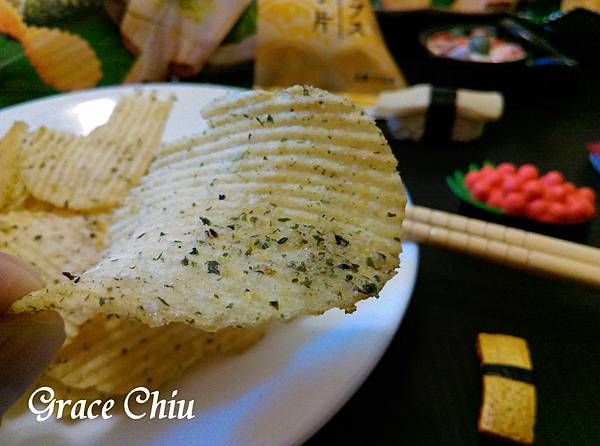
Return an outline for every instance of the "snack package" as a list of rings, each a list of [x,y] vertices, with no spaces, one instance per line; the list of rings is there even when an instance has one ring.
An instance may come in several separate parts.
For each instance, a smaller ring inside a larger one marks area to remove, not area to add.
[[[342,91],[356,93],[372,93],[404,87],[406,83],[402,74],[388,51],[368,0],[258,0],[257,42],[255,72],[255,84],[260,87],[289,86],[295,84],[308,84],[332,91]]]

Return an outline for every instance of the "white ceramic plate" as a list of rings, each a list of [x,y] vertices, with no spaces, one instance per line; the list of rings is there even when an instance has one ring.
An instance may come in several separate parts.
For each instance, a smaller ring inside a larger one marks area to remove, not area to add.
[[[307,317],[286,325],[276,325],[270,328],[264,340],[241,355],[228,358],[194,369],[173,385],[179,392],[177,399],[194,400],[194,420],[132,420],[118,412],[109,420],[85,420],[69,426],[53,419],[38,423],[32,414],[25,411],[5,418],[0,429],[0,444],[7,446],[68,445],[255,445],[283,446],[301,444],[320,428],[354,393],[378,362],[395,333],[403,316],[414,286],[418,264],[418,249],[413,243],[404,243],[399,274],[386,285],[380,298],[361,302],[353,315],[345,315],[342,311],[332,310],[319,317]],[[24,120],[34,128],[42,125],[83,134],[106,122],[119,96],[132,92],[132,87],[114,87],[56,96],[5,109],[0,112],[0,134],[4,133],[14,120]],[[158,90],[161,95],[175,94],[178,99],[166,127],[164,141],[172,141],[202,130],[206,126],[199,112],[208,101],[233,89],[216,86],[161,84],[142,87]]]

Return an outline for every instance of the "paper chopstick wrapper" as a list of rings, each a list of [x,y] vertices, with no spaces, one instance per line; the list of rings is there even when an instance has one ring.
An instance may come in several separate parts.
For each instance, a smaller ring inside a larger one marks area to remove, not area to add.
[[[504,103],[502,95],[497,92],[489,92],[461,89],[457,90],[437,87],[427,84],[420,84],[402,90],[382,92],[378,97],[372,112],[378,117],[387,119],[389,128],[393,136],[398,139],[425,140],[443,140],[468,141],[479,138],[482,134],[486,122],[498,120],[503,113]]]
[[[258,0],[257,41],[255,69],[255,85],[262,87],[283,87],[295,84],[307,84],[332,91],[342,91],[354,93],[372,93],[404,87],[406,83],[399,69],[390,54],[381,35],[376,19],[368,0]]]

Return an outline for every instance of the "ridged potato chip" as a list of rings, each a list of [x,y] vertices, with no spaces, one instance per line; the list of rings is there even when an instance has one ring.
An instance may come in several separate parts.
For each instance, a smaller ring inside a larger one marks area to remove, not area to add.
[[[138,386],[156,388],[180,375],[191,366],[210,355],[236,353],[248,347],[261,339],[264,334],[264,326],[251,329],[228,328],[215,333],[209,333],[190,327],[185,324],[172,324],[153,328],[138,322],[102,315],[89,321],[81,326],[77,337],[61,350],[46,372],[47,376],[60,382],[67,387],[77,389],[93,389],[109,395],[121,395]]]
[[[0,251],[16,256],[36,266],[40,272],[42,278],[48,285],[69,281],[63,273],[78,274],[97,263],[101,258],[101,251],[106,230],[107,217],[103,215],[93,216],[64,216],[46,212],[24,210],[0,214]],[[79,324],[85,320],[85,316],[81,317],[77,312],[67,314],[61,313],[64,319],[68,343],[77,333]]]
[[[28,195],[27,191],[20,175],[18,157],[19,148],[23,140],[27,134],[28,128],[26,124],[22,122],[15,122],[0,141],[0,211],[7,209],[13,210],[21,207]]]
[[[69,281],[62,272],[69,272],[75,274],[81,273],[99,261],[105,230],[102,220],[95,216],[63,216],[45,212],[15,211],[0,215],[0,250],[20,258],[34,265],[40,270],[43,280],[49,284]]]
[[[276,93],[257,91],[226,97],[210,105],[204,112],[211,126],[202,136],[164,151],[138,186],[132,189],[122,208],[115,213],[115,223],[110,231],[111,244],[102,261],[69,284],[60,284],[27,296],[13,306],[16,312],[53,306],[66,314],[114,314],[155,326],[178,322],[211,332],[228,327],[254,327],[270,320],[288,320],[303,314],[318,314],[335,307],[353,312],[357,301],[377,294],[398,266],[405,197],[394,156],[374,121],[346,100],[312,88],[296,86]]]
[[[65,91],[89,88],[95,86],[102,76],[100,62],[94,51],[86,41],[80,37],[63,30],[33,27],[26,27],[21,39],[25,53],[43,81],[60,91]]]
[[[16,8],[6,0],[0,0],[0,32],[8,35],[16,39],[21,39],[25,31],[26,26]]]
[[[121,100],[106,124],[94,130],[86,137],[57,131],[43,127],[36,130],[28,136],[19,153],[21,173],[28,190],[38,199],[66,209],[90,211],[107,209],[113,207],[122,201],[130,188],[135,185],[146,171],[160,144],[161,135],[172,104],[172,99],[160,100],[154,95],[146,96],[137,94]]]

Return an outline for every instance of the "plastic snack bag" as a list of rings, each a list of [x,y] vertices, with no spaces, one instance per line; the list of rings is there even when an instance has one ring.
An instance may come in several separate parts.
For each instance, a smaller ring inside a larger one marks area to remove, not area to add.
[[[258,0],[257,46],[255,70],[255,84],[262,87],[285,86],[296,84],[308,84],[329,90],[356,93],[372,93],[404,87],[406,83],[402,74],[387,49],[368,0]]]

